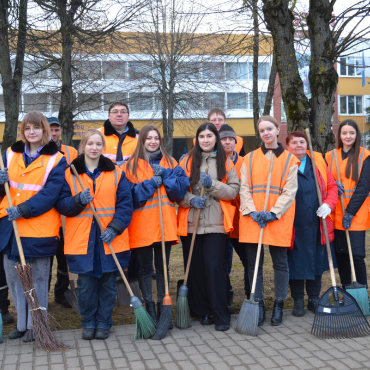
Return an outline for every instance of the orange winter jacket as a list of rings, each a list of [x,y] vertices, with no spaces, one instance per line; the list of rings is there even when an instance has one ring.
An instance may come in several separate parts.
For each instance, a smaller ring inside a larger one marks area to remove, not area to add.
[[[68,165],[70,165],[74,159],[76,159],[78,155],[78,151],[74,148],[73,147],[62,144],[61,145],[61,151],[66,159]]]

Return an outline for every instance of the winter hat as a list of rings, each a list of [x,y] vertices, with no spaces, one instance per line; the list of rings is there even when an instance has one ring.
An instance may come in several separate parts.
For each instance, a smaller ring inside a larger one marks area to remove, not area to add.
[[[220,137],[221,139],[227,137],[231,137],[235,139],[236,142],[237,140],[236,134],[233,128],[227,124],[223,124],[220,129],[219,132]]]

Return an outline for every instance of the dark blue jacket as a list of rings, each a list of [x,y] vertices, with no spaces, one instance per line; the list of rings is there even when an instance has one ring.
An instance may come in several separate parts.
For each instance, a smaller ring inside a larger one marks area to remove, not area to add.
[[[70,271],[74,273],[101,277],[103,273],[119,271],[113,259],[112,255],[106,255],[104,249],[103,243],[100,237],[101,232],[97,222],[93,218],[88,245],[88,250],[86,255],[66,255]],[[117,187],[115,212],[112,221],[107,225],[116,231],[118,235],[122,234],[131,222],[133,209],[131,192],[129,183],[123,171],[122,175]],[[86,207],[79,204],[79,195],[73,197],[68,182],[64,179],[64,184],[55,208],[63,215],[67,217],[75,217]],[[100,157],[98,167],[93,174],[87,171],[84,160],[84,155],[81,155],[72,162],[79,174],[85,173],[93,179],[98,177],[103,171],[113,171],[115,167],[111,160],[103,156]],[[130,250],[115,254],[124,270],[128,265],[130,254]]]
[[[66,161],[63,157],[50,173],[43,189],[25,202],[18,205],[24,218],[37,217],[47,212],[53,208],[59,196],[63,184],[66,165]],[[30,260],[39,257],[46,257],[55,255],[58,247],[59,237],[38,238],[22,237],[21,241],[25,257]],[[0,251],[4,251],[9,256],[19,256],[18,248],[16,242],[12,224],[7,217],[2,217],[0,224]],[[58,152],[58,146],[52,141],[51,141],[41,149],[40,155],[52,155]],[[24,153],[24,148],[25,144],[20,140],[11,146],[12,151],[19,153]],[[0,194],[5,196],[5,190],[3,184],[0,188]],[[4,167],[7,167],[7,161],[6,154],[3,155]]]

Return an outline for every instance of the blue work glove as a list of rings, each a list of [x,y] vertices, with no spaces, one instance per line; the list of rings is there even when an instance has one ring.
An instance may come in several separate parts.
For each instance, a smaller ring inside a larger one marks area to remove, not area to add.
[[[342,220],[342,224],[343,228],[348,230],[351,226],[351,223],[354,216],[348,213],[345,213]]]
[[[252,212],[248,215],[250,215],[253,220],[253,221],[258,222],[258,218],[259,218],[258,216],[259,212]]]
[[[338,189],[338,196],[341,196],[344,191],[344,186],[343,184],[338,182],[339,181],[335,181],[337,185]]]
[[[274,213],[265,211],[261,211],[258,216],[260,220],[261,220],[267,223],[270,222],[271,222],[277,219],[276,215]]]
[[[191,198],[190,205],[193,207],[199,209],[203,209],[205,207],[205,203],[207,199],[206,197],[203,198],[198,196],[192,199]]]
[[[257,222],[260,228],[265,228],[267,226],[267,222],[263,220],[260,216],[261,212],[252,212],[248,215],[250,215],[253,220],[253,221]]]
[[[178,163],[182,163],[181,162],[187,155],[188,154],[183,154],[180,158],[178,162]]]
[[[80,199],[79,199],[81,204],[84,206],[88,204],[89,202],[93,200],[93,198],[90,193],[90,189],[89,188],[85,190],[84,191],[79,193],[80,195],[79,194]]]
[[[155,164],[153,164],[152,167],[153,170],[155,175],[158,176],[159,176],[163,177],[165,172],[165,168],[159,165]]]
[[[107,227],[105,231],[101,234],[100,238],[102,239],[103,243],[105,243],[110,244],[114,239],[117,235],[117,233],[113,228],[109,227]]]
[[[6,208],[6,210],[8,214],[8,220],[11,221],[15,220],[23,216],[22,215],[22,214],[19,207],[18,206],[14,206],[12,207]]]
[[[2,185],[9,180],[8,172],[8,168],[4,168],[4,170],[0,170],[0,185]]]
[[[212,177],[208,174],[204,173],[206,172],[201,172],[201,174],[200,181],[202,186],[206,188],[211,188],[212,184]]]
[[[123,165],[126,161],[127,160],[121,160],[123,161],[118,161],[114,162],[115,164],[115,165],[119,166]]]
[[[154,175],[152,178],[155,182],[157,188],[160,188],[162,184],[162,177],[157,175]]]

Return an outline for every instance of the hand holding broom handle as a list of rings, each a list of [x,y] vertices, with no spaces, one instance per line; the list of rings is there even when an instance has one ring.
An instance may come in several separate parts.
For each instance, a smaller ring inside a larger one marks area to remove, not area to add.
[[[323,218],[322,222],[324,231],[325,238],[328,257],[329,262],[330,272],[332,282],[332,286],[335,288],[336,286],[336,280],[334,270],[333,262],[332,258],[330,245],[326,221]],[[309,128],[306,128],[305,131],[308,138],[310,154],[311,154],[311,158],[316,188],[319,204],[320,207],[322,204],[322,200],[321,193],[317,177],[316,171],[316,167],[315,163],[313,150],[312,145]],[[337,295],[337,290],[335,289],[334,290],[334,291]],[[337,301],[339,297],[335,297]]]
[[[201,209],[198,209],[196,215],[194,227],[194,231],[193,233],[190,247],[189,252],[184,281],[183,285],[187,285],[187,282],[190,269],[190,265],[192,256],[193,250],[196,234],[197,229],[199,221]],[[202,186],[201,190],[200,197],[204,197],[205,188]],[[206,174],[208,174],[208,168],[206,168],[205,171]]]
[[[108,245],[111,252],[113,258],[115,262],[123,280],[129,293],[131,297],[134,296],[134,295],[128,282],[119,262],[113,249],[110,243]],[[93,202],[89,202],[89,205],[98,224],[102,233],[103,232],[105,231],[103,225],[102,225],[100,220],[92,203]],[[86,190],[82,181],[75,168],[73,164],[71,164],[71,168],[81,187],[83,191]]]
[[[19,253],[22,266],[23,268],[26,264],[20,237],[19,232],[17,225],[16,220],[13,220],[12,222],[16,240]],[[12,207],[13,205],[12,201],[8,182],[5,182],[4,185],[7,198],[9,207]],[[2,153],[0,149],[0,169],[4,171],[4,163],[2,157]]]

